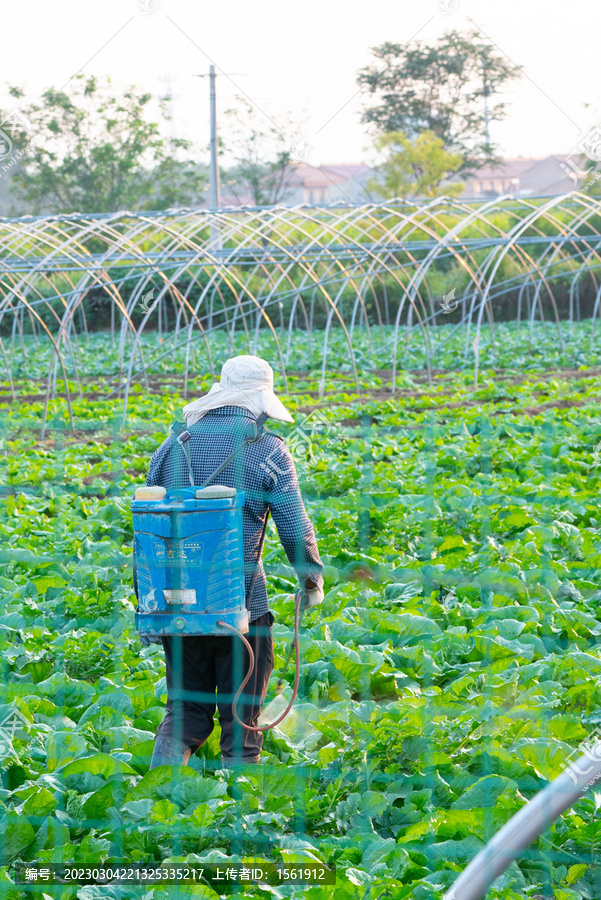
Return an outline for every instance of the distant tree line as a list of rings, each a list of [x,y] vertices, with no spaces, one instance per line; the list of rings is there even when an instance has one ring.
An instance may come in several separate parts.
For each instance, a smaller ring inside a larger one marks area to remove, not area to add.
[[[10,215],[88,213],[103,213],[125,210],[160,210],[207,205],[208,198],[208,166],[196,157],[190,140],[163,138],[161,127],[171,119],[165,101],[159,101],[160,123],[149,120],[148,110],[152,95],[138,92],[134,85],[117,97],[110,80],[81,75],[72,80],[68,91],[46,90],[38,101],[27,101],[22,89],[11,85],[9,92],[17,110],[0,110],[0,181],[8,175]],[[291,125],[284,130],[273,124],[262,126],[250,104],[226,111],[231,166],[221,169],[221,181],[226,191],[238,204],[271,205],[285,198],[292,174]]]
[[[133,86],[118,96],[110,79],[80,74],[64,90],[48,89],[35,102],[27,99],[22,88],[10,85],[8,94],[15,107],[0,112],[0,189],[9,190],[10,214],[103,213],[126,209],[151,210],[207,205],[208,169],[189,140],[163,137],[170,117],[165,100],[159,101],[159,123],[150,119],[151,94],[140,92]],[[500,121],[507,112],[499,96],[506,84],[521,72],[476,31],[465,33],[450,30],[433,45],[385,43],[372,49],[375,62],[358,72],[358,82],[366,102],[362,118],[382,159],[367,187],[366,197],[430,197],[462,191],[461,177],[498,157],[489,133],[490,123]],[[287,200],[294,171],[295,153],[303,129],[289,120],[277,123],[240,99],[236,108],[227,111],[224,120],[226,138],[220,142],[232,162],[220,172],[224,189],[238,204],[269,205]]]
[[[376,62],[360,71],[357,80],[369,102],[361,118],[374,136],[376,148],[386,155],[370,185],[374,194],[383,197],[434,197],[441,194],[458,194],[464,188],[459,179],[486,164],[498,161],[498,150],[490,136],[490,123],[502,120],[506,114],[506,105],[497,98],[507,83],[520,75],[520,69],[484,40],[480,31],[465,32],[451,31],[445,34],[432,47],[419,42],[404,45],[387,42],[371,50]]]

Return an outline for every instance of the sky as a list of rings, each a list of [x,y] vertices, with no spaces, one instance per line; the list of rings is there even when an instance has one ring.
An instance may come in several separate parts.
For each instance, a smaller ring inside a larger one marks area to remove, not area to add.
[[[0,36],[0,106],[8,108],[6,84],[21,85],[33,100],[47,87],[63,88],[78,73],[110,75],[117,89],[133,84],[158,96],[172,93],[173,134],[196,142],[199,158],[208,158],[209,122],[209,83],[205,76],[211,63],[217,68],[218,120],[221,135],[227,143],[228,131],[226,112],[244,95],[255,109],[257,124],[274,124],[285,133],[296,156],[314,164],[374,162],[372,139],[359,119],[365,100],[358,94],[357,71],[374,61],[369,49],[386,41],[404,44],[420,40],[431,45],[446,31],[477,29],[514,63],[523,66],[523,78],[503,91],[509,111],[504,122],[492,124],[491,137],[504,157],[569,153],[601,118],[601,89],[598,78],[598,6],[591,0],[552,4],[538,0],[369,0],[306,0],[301,5],[272,0],[226,0],[209,4],[195,0],[33,0],[3,5]]]

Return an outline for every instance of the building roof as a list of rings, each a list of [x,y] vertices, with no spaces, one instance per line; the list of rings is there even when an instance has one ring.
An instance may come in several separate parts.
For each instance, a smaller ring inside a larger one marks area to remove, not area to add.
[[[560,165],[569,157],[563,154],[554,154],[541,158],[527,158],[521,157],[504,160],[497,165],[487,165],[467,176],[464,197],[475,192],[477,196],[485,195],[490,196],[498,195],[499,189],[494,187],[495,182],[511,180],[512,184],[512,192],[519,196],[542,196],[563,194],[574,190],[575,185]],[[490,183],[486,191],[486,182]]]
[[[520,157],[502,160],[498,165],[492,165],[488,164],[478,169],[469,177],[480,180],[499,178],[503,178],[520,177],[526,171],[535,165],[547,159],[549,157],[537,158],[527,158]]]
[[[327,187],[332,184],[347,182],[361,177],[369,173],[372,169],[364,164],[341,164],[314,166],[304,163],[293,164],[294,174],[289,184],[302,185],[307,188]]]

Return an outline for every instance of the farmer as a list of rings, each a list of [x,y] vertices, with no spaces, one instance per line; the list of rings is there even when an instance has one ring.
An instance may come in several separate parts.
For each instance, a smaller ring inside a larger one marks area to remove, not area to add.
[[[249,613],[249,631],[246,635],[255,655],[254,671],[237,706],[238,715],[245,724],[256,727],[274,664],[272,629],[274,619],[267,599],[265,576],[260,555],[269,512],[273,518],[282,545],[304,591],[305,604],[312,606],[323,601],[322,567],[311,523],[302,502],[293,459],[282,439],[268,432],[259,442],[249,444],[218,476],[218,483],[244,491],[243,526],[246,602]],[[190,636],[161,635],[166,661],[167,700],[165,717],[158,728],[150,768],[166,764],[187,764],[190,757],[207,739],[215,727],[213,719],[217,704],[221,729],[220,745],[223,765],[258,763],[263,741],[262,732],[245,730],[233,719],[232,700],[248,669],[248,655],[238,636]],[[267,362],[255,356],[240,356],[229,359],[222,367],[220,383],[216,383],[206,395],[184,407],[195,484],[201,484],[249,434],[261,412],[274,419],[294,421],[273,391],[273,370]],[[187,481],[186,460],[172,435],[153,453],[146,485],[159,485],[169,489],[183,486]]]

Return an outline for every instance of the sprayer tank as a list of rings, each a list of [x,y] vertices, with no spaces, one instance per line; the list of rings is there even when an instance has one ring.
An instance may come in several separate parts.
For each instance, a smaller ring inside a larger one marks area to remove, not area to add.
[[[139,488],[132,503],[135,560],[137,573],[138,605],[135,616],[136,626],[141,635],[157,636],[171,634],[194,635],[223,634],[228,633],[217,621],[223,621],[243,632],[248,632],[248,614],[245,604],[242,510],[245,493],[217,485],[203,489],[189,488],[167,491],[158,487]]]

